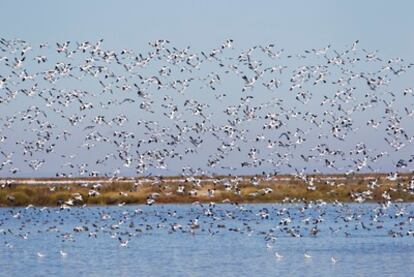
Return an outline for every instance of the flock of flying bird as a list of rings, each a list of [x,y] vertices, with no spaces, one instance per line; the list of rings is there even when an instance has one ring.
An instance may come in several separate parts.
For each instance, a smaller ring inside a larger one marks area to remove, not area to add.
[[[178,49],[167,40],[158,40],[149,44],[150,50],[145,55],[129,49],[113,50],[103,48],[103,39],[96,42],[64,42],[53,44],[32,45],[23,40],[0,38],[0,45],[0,163],[0,171],[3,176],[33,176],[51,174],[64,177],[78,176],[161,175],[208,175],[214,173],[247,174],[289,172],[332,172],[343,173],[411,170],[414,157],[410,152],[414,136],[412,124],[414,92],[405,77],[413,65],[401,58],[384,59],[377,51],[360,50],[358,40],[342,52],[329,46],[318,49],[310,49],[295,55],[290,54],[272,44],[255,46],[236,54],[234,42],[230,39],[211,51],[191,51],[190,47]]]
[[[192,51],[191,47],[176,48],[167,40],[159,40],[149,43],[149,51],[144,54],[129,49],[111,50],[104,47],[103,40],[32,45],[22,39],[0,39],[0,174],[6,177],[40,175],[54,170],[59,177],[136,175],[145,176],[167,173],[192,177],[224,172],[233,174],[260,173],[271,176],[280,172],[292,172],[303,179],[306,173],[331,172],[345,173],[411,170],[414,158],[411,154],[414,131],[412,123],[414,92],[404,79],[414,65],[401,58],[384,59],[378,52],[360,49],[358,40],[341,52],[330,47],[310,49],[294,55],[272,44],[254,46],[239,53],[233,40],[229,39],[211,51]],[[58,209],[29,207],[20,210],[10,209],[0,217],[0,234],[7,248],[14,248],[7,238],[19,238],[26,240],[33,235],[26,229],[38,227],[38,233],[53,232],[64,242],[75,241],[78,236],[93,238],[107,235],[126,248],[131,239],[156,229],[192,234],[203,233],[214,235],[223,231],[262,236],[271,250],[278,236],[316,236],[321,232],[337,235],[352,236],[354,231],[378,230],[388,226],[388,234],[394,236],[414,236],[411,226],[413,215],[402,206],[390,203],[359,214],[346,204],[335,204],[329,209],[321,202],[314,204],[306,203],[296,206],[262,208],[258,211],[236,204],[225,206],[195,203],[193,213],[181,215],[175,210],[149,212],[125,207],[121,214],[111,208],[79,209]],[[255,230],[255,221],[278,220],[277,225],[265,230]],[[326,213],[334,214],[337,227],[324,230],[323,224]],[[65,212],[77,219],[76,227],[64,222]],[[41,213],[50,214],[50,219],[34,216]],[[284,255],[275,251],[276,260],[282,259]],[[232,228],[225,225],[226,220],[234,221]],[[310,253],[304,253],[305,260],[311,258]],[[12,221],[21,226],[10,228]],[[68,254],[61,250],[62,257]]]

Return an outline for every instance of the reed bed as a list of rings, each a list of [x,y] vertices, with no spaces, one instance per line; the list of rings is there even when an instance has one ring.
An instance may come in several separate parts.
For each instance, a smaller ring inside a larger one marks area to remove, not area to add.
[[[231,177],[222,176],[214,178],[219,182],[205,182],[199,183],[192,181],[178,182],[168,178],[138,183],[136,181],[124,182],[115,181],[97,186],[92,183],[86,185],[77,183],[61,185],[31,185],[20,183],[16,180],[11,184],[3,185],[0,189],[0,206],[4,207],[15,206],[26,206],[30,204],[37,206],[59,206],[65,204],[73,206],[86,205],[146,204],[148,198],[154,199],[156,203],[192,203],[197,201],[202,203],[215,202],[263,203],[298,202],[304,201],[349,202],[381,202],[390,200],[409,202],[414,201],[414,177],[408,174],[400,176],[397,180],[392,181],[381,175],[362,175],[343,178],[339,181],[322,181],[321,176],[313,176],[312,185],[307,181],[292,177],[282,181],[267,180],[256,176],[258,182],[252,183],[252,177],[245,177],[241,180],[236,180]],[[374,186],[369,179],[377,180]],[[195,178],[195,180],[203,180],[203,178]]]

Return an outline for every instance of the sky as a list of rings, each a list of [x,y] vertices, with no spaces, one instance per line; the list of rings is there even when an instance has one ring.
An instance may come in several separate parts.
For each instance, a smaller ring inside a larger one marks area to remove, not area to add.
[[[148,42],[166,38],[179,48],[190,46],[193,51],[203,51],[217,47],[227,39],[233,39],[238,50],[246,49],[255,45],[275,44],[277,48],[293,54],[302,52],[307,49],[320,48],[331,45],[336,48],[345,49],[349,48],[355,40],[359,40],[361,48],[372,50],[378,50],[381,56],[389,58],[401,57],[409,61],[414,61],[414,19],[412,15],[414,1],[400,1],[396,3],[387,1],[217,1],[77,1],[2,1],[2,14],[0,21],[2,31],[0,36],[8,39],[19,38],[27,41],[34,45],[47,42],[54,46],[54,42],[73,41],[97,41],[103,37],[105,48],[120,50],[126,48],[144,52],[148,50]],[[27,98],[3,109],[0,114],[3,118],[22,107],[30,105],[31,98]],[[54,174],[56,169],[52,167],[49,171],[45,168],[37,172],[24,169],[20,172],[21,176],[41,176]],[[406,76],[394,89],[400,90],[412,84]],[[203,99],[214,106],[214,97]],[[375,143],[375,138],[371,137],[374,146],[380,147],[383,141]],[[231,90],[234,83],[230,80],[225,88]],[[397,101],[396,105],[402,108],[404,103]],[[210,150],[207,146],[203,153],[207,155]],[[235,156],[229,160],[239,161],[239,157]],[[247,174],[256,172],[243,169]],[[361,129],[361,135],[369,136]],[[92,162],[86,155],[85,161]],[[265,102],[267,97],[259,98]],[[17,135],[22,130],[15,130]],[[91,86],[84,82],[85,87]],[[414,127],[408,127],[412,132]],[[177,171],[171,170],[172,175]],[[385,165],[385,169],[391,169]],[[16,165],[21,166],[17,161]]]
[[[414,38],[412,28],[414,21],[412,14],[414,3],[410,1],[331,1],[327,0],[305,1],[222,1],[218,0],[206,1],[83,1],[2,1],[2,14],[0,21],[3,37],[19,37],[31,41],[58,41],[71,39],[82,40],[92,40],[104,38],[109,47],[140,47],[150,41],[161,38],[169,39],[179,44],[195,47],[214,47],[217,43],[231,37],[241,45],[249,46],[253,43],[276,43],[294,51],[331,43],[338,45],[347,45],[358,39],[368,48],[374,49],[379,48],[386,55],[399,55],[409,58],[414,58]]]

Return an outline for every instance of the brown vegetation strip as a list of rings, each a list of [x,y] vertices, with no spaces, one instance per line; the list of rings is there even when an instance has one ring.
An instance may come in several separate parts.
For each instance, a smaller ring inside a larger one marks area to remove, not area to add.
[[[105,183],[97,186],[93,183],[86,184],[48,185],[29,185],[20,183],[16,181],[7,185],[3,184],[0,189],[0,206],[25,206],[30,204],[38,206],[58,206],[65,203],[71,205],[92,205],[141,204],[146,203],[149,197],[155,199],[156,203],[191,203],[196,201],[203,202],[245,202],[252,203],[259,202],[310,201],[321,200],[329,202],[337,201],[344,202],[360,201],[379,202],[390,200],[397,201],[414,201],[414,185],[413,176],[409,174],[404,174],[394,181],[388,180],[385,175],[360,175],[333,181],[328,181],[320,176],[314,176],[312,182],[302,180],[295,178],[290,178],[281,181],[270,180],[259,177],[253,179],[246,177],[239,179],[232,177],[217,177],[215,182],[206,181],[202,183],[197,182],[198,178],[181,182],[170,182],[166,179],[141,182],[137,181]],[[369,181],[370,177],[377,180],[376,185]]]

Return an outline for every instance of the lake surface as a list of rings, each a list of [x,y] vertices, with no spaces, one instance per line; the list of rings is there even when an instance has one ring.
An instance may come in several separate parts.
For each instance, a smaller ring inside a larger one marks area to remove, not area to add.
[[[381,206],[376,204],[310,205],[299,204],[201,205],[189,205],[123,206],[74,208],[62,210],[58,208],[0,208],[0,276],[197,276],[403,276],[412,276],[414,269],[414,217],[414,205],[408,204]],[[275,252],[284,257],[276,259]],[[305,258],[304,253],[312,257]],[[337,262],[333,263],[332,256]]]

